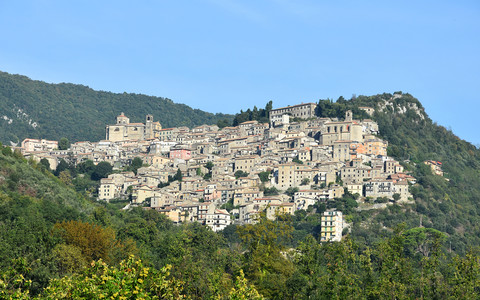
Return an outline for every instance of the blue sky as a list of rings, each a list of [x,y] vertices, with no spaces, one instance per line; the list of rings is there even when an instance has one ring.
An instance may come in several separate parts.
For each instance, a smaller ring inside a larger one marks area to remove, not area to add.
[[[234,113],[255,106],[262,107],[271,99],[276,107],[322,99],[400,91],[411,93],[421,101],[432,119],[472,143],[480,145],[480,132],[475,125],[480,107],[480,1],[302,1],[268,0],[244,1],[237,0],[143,1],[47,1],[14,1],[0,0],[0,70],[54,83],[69,82],[87,85],[97,90],[140,93],[170,98],[174,101],[212,112]]]

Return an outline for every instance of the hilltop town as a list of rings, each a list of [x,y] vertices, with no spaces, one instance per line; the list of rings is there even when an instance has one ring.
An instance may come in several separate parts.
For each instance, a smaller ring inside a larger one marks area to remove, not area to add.
[[[58,141],[27,139],[22,142],[21,150],[24,156],[38,160],[47,160],[53,170],[63,160],[76,165],[89,160],[96,164],[106,161],[113,166],[114,172],[101,180],[98,189],[98,201],[130,200],[128,206],[140,206],[146,209],[153,209],[165,215],[175,223],[201,222],[217,232],[232,223],[241,224],[253,223],[260,212],[264,212],[268,218],[273,219],[280,213],[291,214],[328,201],[341,198],[347,193],[354,196],[361,209],[371,209],[384,207],[389,203],[410,202],[409,183],[415,183],[415,178],[405,173],[402,164],[387,155],[388,143],[378,137],[378,124],[369,119],[356,120],[351,111],[347,111],[343,119],[315,117],[315,103],[302,104],[270,110],[270,122],[246,121],[235,127],[220,128],[214,124],[195,127],[162,128],[160,121],[155,123],[152,115],[147,115],[144,123],[131,123],[129,118],[122,113],[117,116],[115,124],[107,125],[105,139],[98,142],[83,141],[72,144],[68,149],[58,151]],[[345,224],[341,210],[328,210],[322,218],[321,240],[340,240]],[[125,170],[135,158],[140,158],[143,165],[134,172]],[[368,107],[360,107],[371,116],[375,109]],[[440,166],[435,161],[435,167],[441,172]]]

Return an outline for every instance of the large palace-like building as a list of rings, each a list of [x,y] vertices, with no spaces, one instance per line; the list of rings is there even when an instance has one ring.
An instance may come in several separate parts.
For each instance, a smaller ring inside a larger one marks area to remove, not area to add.
[[[296,118],[307,119],[315,117],[315,109],[318,104],[312,103],[303,103],[301,104],[285,107],[270,110],[270,121],[272,124],[281,120],[282,116],[286,114]]]
[[[116,119],[116,124],[106,126],[106,140],[112,141],[114,142],[118,141],[135,140],[144,140],[154,138],[158,138],[159,132],[162,128],[160,122],[153,122],[153,115],[146,115],[146,123],[130,123],[130,119],[123,114],[123,111]]]

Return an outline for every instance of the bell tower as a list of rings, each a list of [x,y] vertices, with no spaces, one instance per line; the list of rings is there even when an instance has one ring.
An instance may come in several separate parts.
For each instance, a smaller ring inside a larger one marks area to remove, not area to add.
[[[145,132],[145,139],[148,139],[153,138],[153,115],[148,114],[147,116],[146,114]]]
[[[345,121],[347,122],[351,122],[353,119],[352,111],[351,110],[347,110],[345,116]]]
[[[123,112],[119,115],[118,115],[116,119],[118,125],[119,124],[123,124],[121,125],[129,124],[130,121],[128,117],[125,116]]]

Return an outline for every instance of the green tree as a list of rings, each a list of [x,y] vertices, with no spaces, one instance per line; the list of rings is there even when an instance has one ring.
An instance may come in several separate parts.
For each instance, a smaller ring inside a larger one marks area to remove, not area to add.
[[[141,158],[139,157],[135,157],[132,161],[130,165],[130,170],[137,174],[138,169],[142,167],[143,166],[143,162]]]
[[[274,188],[276,187],[273,187],[269,188],[265,188],[264,190],[264,194],[265,196],[278,195],[279,193],[278,189]]]
[[[298,157],[296,157],[291,161],[298,164],[303,164],[303,160],[302,162]]]
[[[266,105],[265,108],[265,113],[264,117],[269,117],[269,114],[270,112],[273,108],[273,101],[270,100]]]
[[[105,178],[111,173],[113,168],[111,164],[107,162],[103,161],[97,164],[94,169],[91,176],[92,180],[96,180],[97,181],[101,179],[101,178]]]
[[[72,186],[72,177],[69,170],[65,170],[61,172],[60,173],[58,177],[64,184],[68,186]]]
[[[282,255],[282,253],[291,239],[291,235],[293,228],[291,225],[291,218],[284,215],[278,215],[276,220],[271,220],[267,219],[266,214],[263,212],[258,216],[256,224],[249,224],[237,227],[238,234],[247,250],[244,255],[244,259],[248,276],[256,286],[260,293],[266,297],[271,298],[282,298],[286,296],[284,288],[287,280],[294,270],[293,264]]]
[[[419,253],[424,257],[429,257],[432,252],[436,252],[440,249],[441,245],[446,239],[446,235],[436,229],[430,228],[417,227],[405,231],[403,234],[405,238],[405,247],[409,254],[413,256],[414,254]]]
[[[61,150],[66,150],[70,148],[70,143],[68,139],[64,137],[62,137],[58,142],[58,149]]]
[[[63,243],[57,245],[52,251],[52,260],[55,264],[58,270],[59,274],[65,275],[66,274],[70,274],[78,272],[87,266],[89,262],[87,260],[82,254],[82,250],[78,247],[73,245],[68,245]]]
[[[250,174],[241,170],[237,170],[234,174],[234,175],[236,178],[237,179],[241,177],[246,177]]]
[[[54,173],[56,175],[54,176],[59,176],[59,175],[61,172],[66,170],[69,169],[69,164],[63,159],[61,159],[57,166],[57,167]]]
[[[12,156],[13,154],[13,153],[10,147],[6,146],[2,146],[2,154],[6,156]]]
[[[225,119],[217,121],[217,126],[221,129],[225,127],[231,126],[231,124],[228,120]]]
[[[298,187],[290,187],[285,191],[285,195],[286,194],[291,197],[293,197],[295,193],[297,193],[299,191]]]
[[[40,165],[44,167],[46,169],[44,170],[51,171],[50,167],[50,163],[49,162],[46,158],[42,158],[40,161]]]
[[[205,164],[205,169],[206,167],[209,171],[210,172],[211,172],[214,166],[213,162],[209,161]]]
[[[40,298],[43,299],[173,299],[184,299],[189,298],[182,294],[182,282],[170,277],[171,266],[167,265],[159,270],[147,267],[140,261],[131,256],[129,259],[120,263],[119,267],[110,267],[101,260],[93,263],[90,268],[86,269],[83,273],[52,280],[49,285]]]
[[[117,240],[113,229],[108,227],[104,228],[87,222],[76,221],[72,221],[66,222],[56,223],[54,227],[54,233],[62,238],[66,245],[70,245],[75,247],[80,250],[86,261],[102,259],[107,262],[114,261],[118,258],[115,256],[119,254],[124,256],[136,250],[131,244],[124,244]]]
[[[235,300],[251,300],[249,299],[257,300],[264,299],[258,292],[255,288],[254,286],[248,284],[248,280],[246,279],[244,275],[243,270],[240,270],[240,274],[236,277],[235,284],[232,288],[228,296],[228,299]]]
[[[452,265],[454,269],[454,274],[448,278],[450,282],[451,290],[451,299],[478,299],[480,283],[480,257],[478,254],[478,249],[470,249],[464,257],[455,256],[453,259]]]
[[[408,294],[412,293],[412,289],[414,289],[414,282],[412,261],[407,258],[404,251],[405,243],[405,235],[403,234],[405,230],[405,224],[401,224],[395,228],[394,236],[382,242],[376,250],[376,255],[379,262],[379,280],[376,289],[378,298],[387,298],[408,299]]]
[[[178,168],[176,173],[173,178],[174,181],[182,181],[183,176],[181,170]]]
[[[29,267],[25,258],[21,258],[17,259],[14,259],[6,271],[0,273],[0,299],[7,299],[11,300],[16,299],[30,299],[29,290],[28,290],[32,284],[31,280],[24,278],[31,272],[31,268]]]
[[[396,193],[394,193],[392,197],[394,201],[394,202],[398,202],[400,200],[401,196],[400,194]]]
[[[95,169],[95,165],[93,161],[91,160],[87,160],[77,164],[76,168],[78,173],[91,175],[94,171]]]

